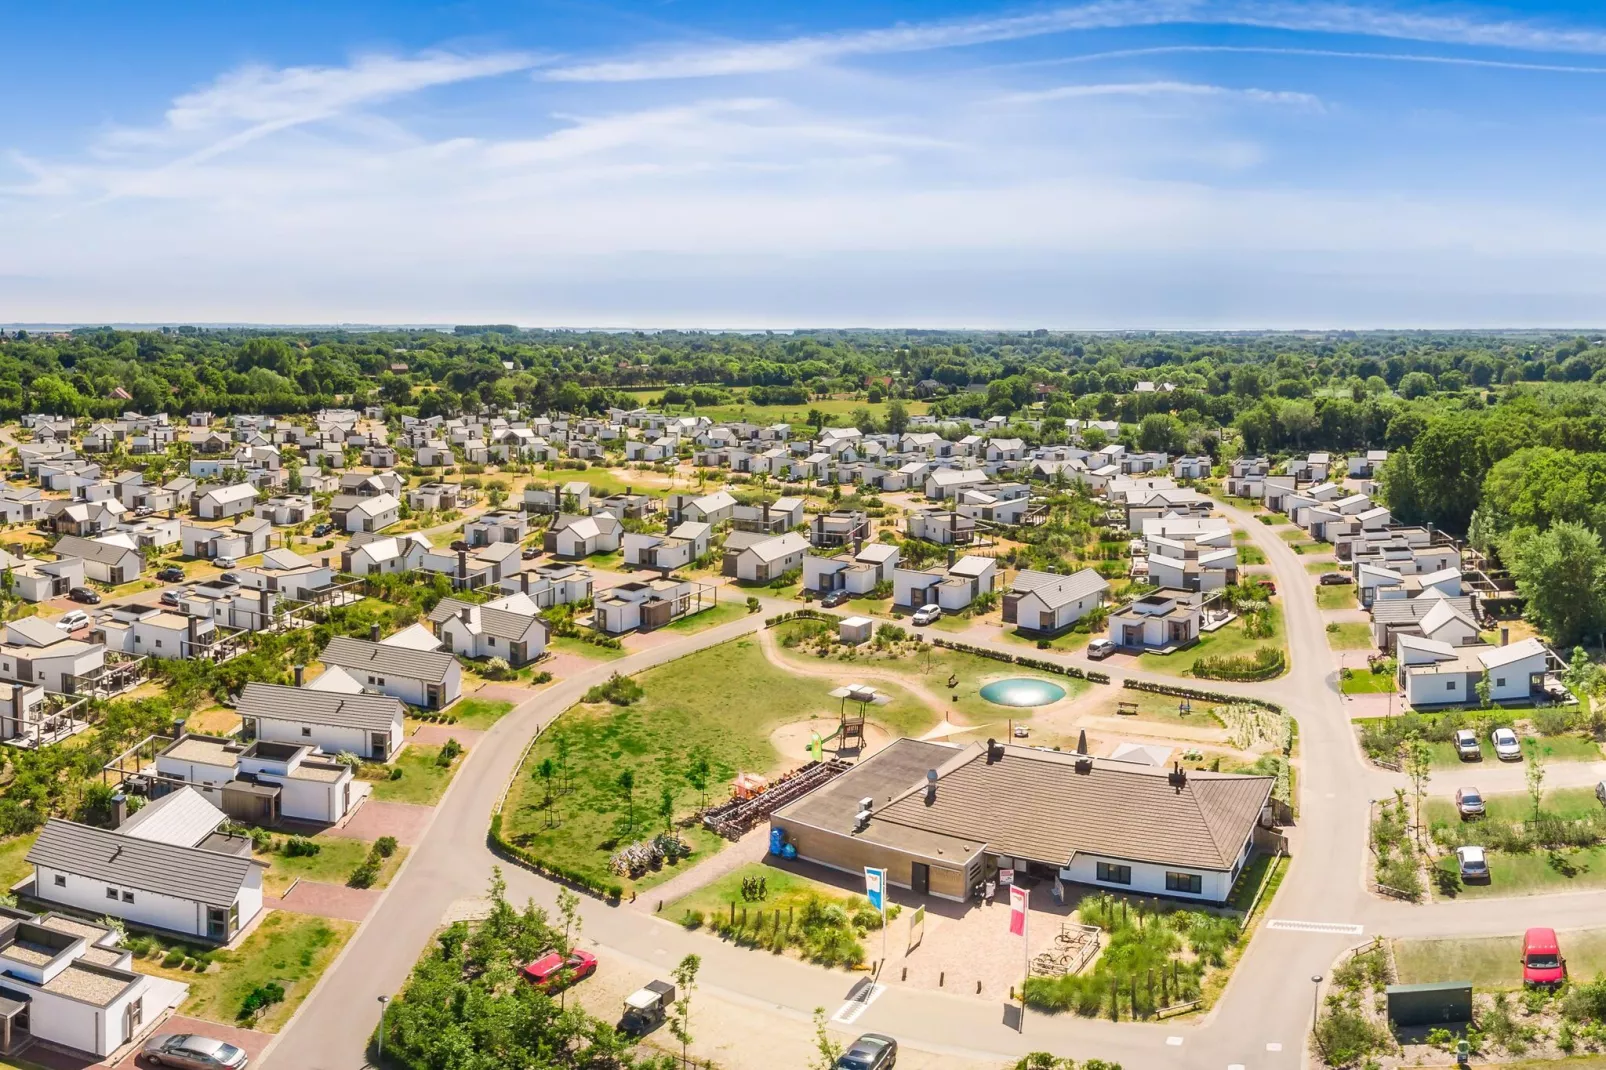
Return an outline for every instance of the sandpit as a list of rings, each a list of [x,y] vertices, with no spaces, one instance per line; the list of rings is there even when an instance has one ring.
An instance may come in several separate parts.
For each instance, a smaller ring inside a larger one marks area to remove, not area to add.
[[[770,741],[788,767],[810,760],[809,745],[812,735],[817,732],[823,739],[836,731],[840,722],[837,716],[821,716],[780,725],[770,735]],[[872,721],[867,721],[864,727],[864,747],[856,756],[865,757],[885,747],[894,738],[888,730]],[[824,743],[824,757],[835,757],[836,739]],[[854,757],[853,752],[848,752],[844,757]]]

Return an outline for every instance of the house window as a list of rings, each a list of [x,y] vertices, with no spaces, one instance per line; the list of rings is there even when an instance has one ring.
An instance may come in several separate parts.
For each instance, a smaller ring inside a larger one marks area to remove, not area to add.
[[[1505,678],[1496,678],[1494,682],[1495,686],[1500,687],[1504,687],[1506,683]]]
[[[301,731],[301,735],[304,737],[309,737],[312,735],[310,726],[302,726]]]
[[[1103,862],[1096,863],[1096,878],[1097,882],[1129,885],[1131,882],[1131,867],[1127,865],[1121,865]]]
[[[1457,685],[1457,681],[1453,680],[1446,681],[1446,689],[1451,691],[1455,690]]]
[[[155,640],[155,645],[158,649],[162,648],[163,644],[162,640],[159,639]]]
[[[124,890],[121,894],[121,900],[125,903],[133,903],[135,899],[134,893],[132,891]]]
[[[117,889],[113,887],[107,887],[105,890],[106,898],[116,901],[119,897],[119,894]]]
[[[66,887],[67,882],[65,874],[56,874],[54,877],[54,887]]]
[[[1166,890],[1170,892],[1177,892],[1191,894],[1200,894],[1202,890],[1202,875],[1168,871],[1165,875]]]

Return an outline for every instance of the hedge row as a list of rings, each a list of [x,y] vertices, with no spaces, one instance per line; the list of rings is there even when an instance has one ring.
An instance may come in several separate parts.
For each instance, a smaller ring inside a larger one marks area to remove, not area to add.
[[[528,850],[511,843],[502,837],[502,814],[492,815],[488,839],[493,851],[518,865],[582,891],[616,902],[622,898],[623,888],[619,883],[604,883],[587,875],[541,859]]]
[[[1203,690],[1177,685],[1170,685],[1126,678],[1122,680],[1125,689],[1144,691],[1174,697],[1194,699],[1221,705],[1254,705],[1281,714],[1287,712],[1279,704],[1257,698]]]
[[[1241,657],[1223,659],[1201,658],[1195,664],[1192,671],[1195,676],[1207,679],[1217,679],[1238,682],[1262,682],[1282,675],[1287,669],[1286,656],[1281,649],[1264,647],[1253,657]]]
[[[808,608],[802,608],[797,610],[784,613],[767,618],[764,622],[765,628],[772,628],[780,624],[794,619],[817,620],[835,623],[839,623],[843,618],[834,614]]]
[[[1080,668],[975,646],[943,639],[939,637],[931,637],[929,641],[934,645],[988,659],[1106,685],[1112,681],[1108,674],[1095,670],[1084,670]]]

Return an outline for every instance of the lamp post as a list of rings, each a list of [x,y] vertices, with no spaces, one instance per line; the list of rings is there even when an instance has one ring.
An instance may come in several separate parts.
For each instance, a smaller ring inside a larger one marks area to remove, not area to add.
[[[377,1037],[377,1044],[376,1061],[382,1062],[383,1052],[383,1040],[386,1022],[386,1014],[391,997],[383,994],[377,997],[381,1007],[381,1021]]]
[[[1313,1030],[1318,1016],[1320,987],[1323,977],[1321,974],[1314,974],[1311,979],[1313,983]]]

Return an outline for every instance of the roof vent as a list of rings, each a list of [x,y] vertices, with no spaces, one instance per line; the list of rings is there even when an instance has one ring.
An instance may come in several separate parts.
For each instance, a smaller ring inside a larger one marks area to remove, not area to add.
[[[929,805],[935,802],[937,789],[938,775],[936,769],[928,769],[925,775],[926,779],[926,802]]]
[[[1004,747],[994,738],[989,738],[987,741],[986,759],[988,764],[1001,760],[1004,755]]]

